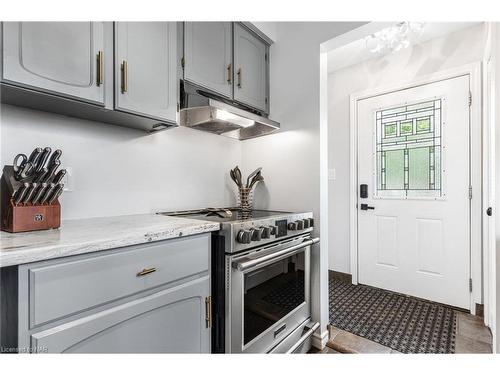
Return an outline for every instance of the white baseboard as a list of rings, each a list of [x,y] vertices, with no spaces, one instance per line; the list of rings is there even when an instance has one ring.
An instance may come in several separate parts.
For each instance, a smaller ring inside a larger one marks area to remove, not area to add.
[[[328,329],[325,329],[324,331],[319,334],[315,332],[312,336],[311,345],[317,349],[321,350],[324,349],[329,338],[329,334]]]

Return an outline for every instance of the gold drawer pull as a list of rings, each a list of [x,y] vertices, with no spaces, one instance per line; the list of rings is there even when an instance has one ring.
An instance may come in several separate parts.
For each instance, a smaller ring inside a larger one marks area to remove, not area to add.
[[[227,68],[227,80],[228,84],[231,84],[232,80],[232,64],[230,63]]]
[[[149,268],[146,268],[139,272],[138,272],[136,276],[139,277],[155,272],[156,272],[157,269],[153,267]]]
[[[104,72],[103,61],[103,53],[102,51],[98,51],[97,58],[97,86],[101,86],[103,83]]]
[[[125,60],[124,59],[121,65],[121,76],[122,74],[121,81],[121,90],[122,94],[128,92],[128,62]]]

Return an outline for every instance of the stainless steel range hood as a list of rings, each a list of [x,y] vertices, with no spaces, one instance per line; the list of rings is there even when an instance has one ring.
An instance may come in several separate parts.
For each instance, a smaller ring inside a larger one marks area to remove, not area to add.
[[[182,93],[182,106],[180,112],[180,125],[195,129],[229,137],[241,140],[249,139],[269,134],[278,131],[280,127],[279,123],[257,113],[252,112],[243,108],[236,103],[230,102],[213,94],[198,88],[190,84],[183,82],[181,91]]]

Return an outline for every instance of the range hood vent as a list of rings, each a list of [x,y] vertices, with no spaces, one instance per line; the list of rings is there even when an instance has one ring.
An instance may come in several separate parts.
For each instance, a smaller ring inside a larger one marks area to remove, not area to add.
[[[258,112],[252,112],[235,103],[226,100],[206,91],[199,89],[195,86],[185,82],[181,82],[182,106],[180,112],[180,125],[203,131],[226,136],[240,140],[244,140],[266,135],[278,131],[280,127],[279,123],[259,114]]]

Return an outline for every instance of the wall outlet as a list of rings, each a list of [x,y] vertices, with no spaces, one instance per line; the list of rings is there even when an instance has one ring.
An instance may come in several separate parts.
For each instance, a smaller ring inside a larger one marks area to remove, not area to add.
[[[64,185],[64,187],[63,191],[66,192],[70,192],[74,191],[75,187],[75,180],[74,171],[72,167],[63,167],[65,168],[67,172],[62,181]]]
[[[329,169],[328,172],[328,180],[336,180],[336,170],[334,169]]]

